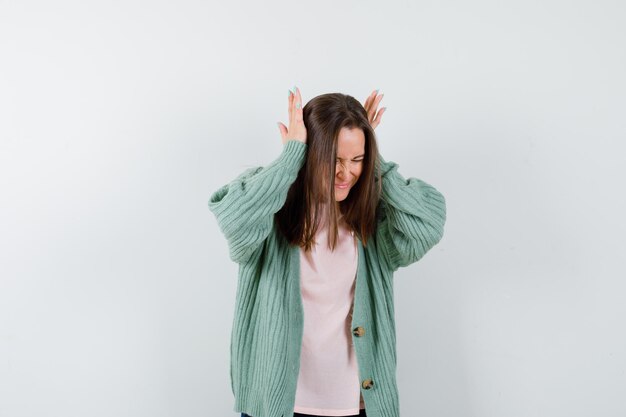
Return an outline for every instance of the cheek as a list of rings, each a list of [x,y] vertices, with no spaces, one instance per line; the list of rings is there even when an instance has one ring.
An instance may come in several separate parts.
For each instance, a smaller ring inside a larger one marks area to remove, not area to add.
[[[354,172],[355,180],[359,178],[362,172],[362,167],[357,167],[359,168],[355,168]]]

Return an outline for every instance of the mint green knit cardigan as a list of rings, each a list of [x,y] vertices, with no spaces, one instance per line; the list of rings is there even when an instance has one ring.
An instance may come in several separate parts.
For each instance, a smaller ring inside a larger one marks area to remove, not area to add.
[[[230,368],[231,386],[235,401],[233,411],[256,417],[289,417],[293,415],[303,333],[303,309],[300,291],[299,247],[288,243],[278,231],[273,215],[285,204],[288,191],[305,161],[308,144],[295,140],[287,140],[278,158],[266,166],[249,168],[232,181],[216,190],[210,197],[209,207],[228,243],[230,259],[238,264],[238,281],[230,346]],[[376,232],[365,248],[357,238],[358,263],[351,329],[362,327],[366,331],[351,334],[358,363],[359,383],[368,417],[399,417],[399,398],[396,380],[396,338],[394,312],[393,273],[399,268],[416,262],[442,238],[446,216],[445,198],[434,187],[416,178],[405,179],[397,172],[398,164],[385,160],[378,154],[377,170],[382,180],[381,210]],[[372,385],[362,382],[369,379]]]

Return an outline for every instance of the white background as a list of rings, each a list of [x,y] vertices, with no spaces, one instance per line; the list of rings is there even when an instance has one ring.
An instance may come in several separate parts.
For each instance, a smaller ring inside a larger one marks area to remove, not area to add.
[[[0,1],[0,417],[82,417],[235,416],[229,378],[229,339],[235,297],[237,266],[229,260],[226,242],[206,204],[211,193],[250,166],[265,165],[278,156],[282,146],[277,121],[287,124],[287,90],[297,84],[305,101],[325,92],[343,92],[363,101],[374,88],[385,94],[381,106],[389,107],[377,132],[382,155],[399,164],[399,173],[428,181],[446,196],[448,215],[444,237],[421,261],[395,273],[399,392],[403,417],[620,417],[626,415],[625,195],[626,161],[626,7],[622,1],[315,1],[301,2],[99,1],[14,1]]]

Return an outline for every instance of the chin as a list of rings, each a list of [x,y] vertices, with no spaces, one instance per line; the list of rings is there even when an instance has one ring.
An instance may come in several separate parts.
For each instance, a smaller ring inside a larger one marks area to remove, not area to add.
[[[348,194],[349,193],[341,194],[335,193],[335,201],[339,202],[345,200],[347,198]]]

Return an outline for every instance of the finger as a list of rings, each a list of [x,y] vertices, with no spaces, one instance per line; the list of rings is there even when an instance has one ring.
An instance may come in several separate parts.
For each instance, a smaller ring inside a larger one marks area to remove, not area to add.
[[[285,139],[288,133],[287,127],[283,124],[279,122],[278,121],[278,126],[281,136],[283,140]]]
[[[290,107],[291,99],[292,95],[291,90],[288,90],[288,109],[287,107],[288,112],[290,111]]]
[[[370,120],[372,120],[377,113],[379,104],[382,99],[384,95],[384,92],[383,94],[377,95],[374,100],[370,108],[371,114]]]
[[[294,95],[292,91],[290,89],[288,110],[289,118],[289,123],[291,126],[291,123],[293,119],[293,111]]]
[[[364,106],[366,112],[369,111],[369,108],[373,99],[375,96],[376,90],[375,90],[366,98]]]
[[[377,108],[384,95],[384,93],[381,94],[376,97],[375,104],[376,108]]]
[[[295,109],[296,121],[300,122],[303,118],[302,101],[301,93],[300,92],[299,88],[296,87],[296,95],[294,107]]]
[[[374,118],[377,106],[376,103],[376,96],[371,96],[370,99],[369,105],[367,109],[368,120],[371,122]]]
[[[384,107],[380,109],[376,115],[372,123],[373,128],[374,127],[378,125],[381,122],[382,116],[384,113],[386,109],[386,107]]]
[[[377,91],[375,90],[371,92],[369,96],[368,95],[366,100],[365,98],[365,103],[363,106],[365,109],[365,113],[369,112],[370,108],[371,104],[372,106],[372,101],[374,97],[374,91]],[[369,117],[368,118],[369,120]]]

